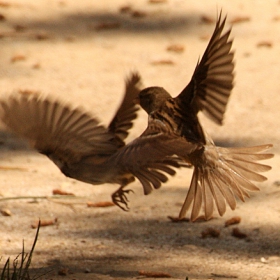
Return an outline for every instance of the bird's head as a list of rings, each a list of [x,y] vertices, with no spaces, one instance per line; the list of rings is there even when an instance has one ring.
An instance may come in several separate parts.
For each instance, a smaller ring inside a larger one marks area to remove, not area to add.
[[[171,96],[170,95],[164,88],[160,87],[148,87],[139,92],[139,97],[138,102],[143,109],[149,114],[154,111],[160,109]]]

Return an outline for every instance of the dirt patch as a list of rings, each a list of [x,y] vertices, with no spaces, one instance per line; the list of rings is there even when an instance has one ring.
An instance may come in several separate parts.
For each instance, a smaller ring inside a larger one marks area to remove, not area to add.
[[[108,1],[39,1],[23,0],[0,6],[1,22],[0,86],[2,96],[18,90],[40,91],[44,95],[52,95],[75,105],[85,107],[107,124],[120,101],[124,86],[124,77],[132,70],[137,69],[141,73],[145,86],[160,85],[176,96],[188,82],[198,59],[202,54],[213,30],[218,6],[228,15],[228,21],[234,23],[233,31],[236,66],[236,84],[229,103],[224,126],[219,128],[201,116],[203,126],[219,145],[238,146],[273,143],[275,158],[266,162],[274,167],[267,175],[269,180],[258,185],[262,191],[256,193],[245,203],[239,203],[235,212],[228,210],[223,218],[217,217],[207,222],[185,223],[174,223],[166,216],[177,216],[190,182],[191,170],[180,172],[159,190],[145,197],[138,182],[131,185],[135,193],[130,195],[130,212],[124,212],[116,207],[93,208],[87,206],[87,202],[110,201],[110,195],[118,187],[110,185],[92,186],[66,178],[47,158],[29,150],[25,144],[6,132],[1,132],[0,191],[2,198],[27,196],[41,198],[0,201],[0,209],[9,209],[11,216],[0,216],[0,254],[3,263],[6,258],[15,256],[21,251],[23,238],[27,249],[31,248],[36,230],[30,226],[39,219],[56,220],[53,225],[42,227],[33,258],[32,273],[41,273],[51,270],[43,279],[140,279],[139,271],[168,274],[174,279],[278,279],[280,275],[280,183],[279,109],[280,99],[279,68],[280,28],[279,24],[280,4],[275,2],[235,1],[190,1],[129,2],[120,0]],[[142,112],[131,134],[131,139],[141,133],[147,122],[147,116]],[[50,199],[55,188],[76,194],[74,198]],[[239,224],[225,227],[225,221],[237,215],[242,219]],[[170,45],[183,45],[183,52],[171,52],[167,50]],[[239,238],[232,232],[236,226],[244,238]],[[203,232],[218,232],[218,235],[202,235]],[[153,63],[166,60],[173,63]],[[154,274],[146,274],[147,279]]]

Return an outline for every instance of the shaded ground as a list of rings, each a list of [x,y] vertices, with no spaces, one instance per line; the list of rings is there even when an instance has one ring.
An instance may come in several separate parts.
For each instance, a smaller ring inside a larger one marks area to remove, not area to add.
[[[125,75],[136,68],[141,73],[145,85],[162,85],[175,96],[188,82],[198,58],[203,52],[214,27],[201,21],[203,14],[214,20],[219,7],[228,15],[228,21],[248,17],[249,21],[240,22],[233,27],[234,47],[236,51],[236,84],[229,105],[224,126],[216,127],[202,116],[203,125],[219,145],[236,146],[273,143],[276,157],[268,162],[274,169],[267,173],[269,180],[259,185],[261,192],[253,194],[246,204],[239,203],[235,212],[227,211],[224,217],[198,223],[172,223],[166,216],[177,216],[186,193],[192,170],[185,170],[172,179],[162,189],[144,197],[138,181],[131,185],[136,194],[130,194],[130,210],[127,214],[116,207],[102,208],[88,208],[86,202],[110,201],[110,195],[118,187],[109,185],[91,186],[64,177],[50,161],[27,148],[25,144],[4,131],[0,135],[1,147],[0,170],[0,191],[2,198],[25,196],[51,196],[54,188],[74,193],[77,197],[70,199],[33,199],[0,201],[0,209],[8,209],[13,213],[10,217],[0,216],[0,255],[4,259],[19,254],[24,238],[26,250],[31,247],[36,232],[30,226],[39,219],[58,219],[55,225],[41,228],[33,260],[32,272],[39,273],[53,269],[43,279],[138,279],[140,270],[169,273],[175,279],[231,279],[277,279],[280,275],[280,205],[279,170],[280,166],[279,123],[280,86],[279,82],[280,20],[280,5],[275,1],[263,2],[247,1],[167,1],[161,4],[152,4],[147,1],[100,1],[39,1],[23,0],[7,2],[0,1],[0,13],[6,19],[0,22],[1,43],[0,66],[0,78],[1,96],[20,90],[40,91],[45,95],[52,95],[75,105],[81,105],[91,111],[106,123],[110,120],[122,94]],[[241,222],[237,227],[248,236],[244,239],[238,239],[232,236],[232,227],[224,228],[224,222],[232,216],[241,216]],[[142,112],[131,134],[131,139],[140,134],[148,121]],[[220,231],[220,238],[201,238],[201,233],[210,227]],[[166,48],[174,44],[184,46],[184,53],[167,52]],[[120,13],[120,7],[131,6],[131,12]],[[170,65],[154,64],[161,61],[173,61]],[[58,271],[65,271],[67,276],[59,276]],[[2,169],[8,166],[16,169]]]

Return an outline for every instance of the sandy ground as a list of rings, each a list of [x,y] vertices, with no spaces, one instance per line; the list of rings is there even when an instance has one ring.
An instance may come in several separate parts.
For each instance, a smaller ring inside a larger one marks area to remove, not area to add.
[[[215,20],[220,7],[228,16],[228,28],[234,20],[233,31],[236,67],[236,84],[229,103],[224,126],[218,127],[201,116],[202,124],[218,144],[229,146],[238,146],[273,143],[275,158],[266,162],[274,167],[267,175],[269,180],[258,185],[262,190],[244,204],[240,202],[234,212],[229,209],[222,219],[216,215],[211,221],[195,223],[172,223],[166,216],[177,216],[190,182],[191,170],[180,172],[159,190],[145,197],[138,182],[131,185],[136,193],[130,195],[130,211],[126,213],[116,207],[100,208],[88,208],[86,202],[110,201],[110,194],[118,187],[113,185],[92,186],[66,178],[48,159],[27,148],[26,144],[4,131],[0,134],[1,145],[0,170],[0,191],[2,198],[27,196],[50,197],[54,188],[74,193],[77,197],[70,199],[17,199],[0,201],[0,208],[11,210],[12,216],[0,216],[0,253],[2,266],[7,257],[14,257],[21,251],[23,238],[28,251],[31,246],[36,231],[30,226],[39,219],[58,219],[54,226],[42,227],[34,255],[31,273],[40,273],[53,270],[41,279],[139,279],[139,271],[168,273],[175,279],[265,279],[278,279],[280,275],[280,149],[279,138],[280,72],[280,5],[279,1],[224,1],[168,0],[163,3],[153,4],[147,1],[113,0],[94,1],[56,0],[13,0],[0,3],[0,44],[0,95],[4,96],[19,90],[38,91],[45,95],[52,95],[76,106],[82,106],[96,115],[106,124],[112,116],[122,96],[125,76],[132,70],[137,70],[141,73],[145,86],[160,85],[176,96],[189,81],[198,58],[203,53],[215,24],[202,22],[202,16]],[[146,115],[141,113],[131,134],[130,140],[142,133],[147,121]],[[202,238],[200,233],[210,228],[220,231],[219,238]],[[224,228],[225,221],[234,216],[241,216],[241,224]],[[232,236],[233,227],[237,227],[248,236],[242,240]],[[172,45],[184,46],[183,53],[168,52],[167,48]],[[129,11],[121,14],[120,9],[128,7]],[[58,275],[59,271],[65,272],[65,276]],[[173,64],[161,64],[166,60]]]

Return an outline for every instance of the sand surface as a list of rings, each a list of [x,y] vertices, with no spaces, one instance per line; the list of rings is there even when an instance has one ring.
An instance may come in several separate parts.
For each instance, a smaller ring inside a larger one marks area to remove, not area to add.
[[[43,197],[39,199],[0,200],[0,209],[8,209],[12,216],[0,216],[0,245],[1,267],[9,256],[14,257],[21,251],[23,238],[26,250],[30,250],[36,230],[30,227],[40,218],[44,220],[58,220],[54,226],[42,227],[33,258],[31,274],[53,270],[41,279],[140,279],[139,271],[170,273],[173,279],[270,279],[277,280],[280,276],[280,117],[279,109],[280,101],[280,1],[226,1],[168,0],[162,3],[126,0],[79,1],[71,0],[12,0],[0,2],[0,44],[0,97],[19,91],[30,91],[53,96],[76,106],[81,106],[100,118],[105,125],[109,122],[122,97],[125,77],[133,70],[140,71],[145,86],[162,85],[175,97],[189,81],[199,56],[203,53],[214,28],[215,19],[220,8],[228,15],[227,28],[234,21],[232,35],[235,54],[235,85],[226,114],[224,125],[220,128],[201,115],[202,125],[218,144],[226,146],[240,146],[273,143],[275,157],[267,162],[274,168],[266,174],[269,180],[258,185],[262,191],[253,194],[246,204],[239,202],[235,212],[228,210],[222,219],[215,213],[215,218],[207,222],[187,223],[172,223],[166,216],[177,216],[191,178],[191,169],[180,172],[159,190],[145,197],[138,181],[131,185],[135,193],[130,195],[130,212],[123,212],[118,207],[98,208],[87,208],[87,202],[110,201],[110,195],[118,187],[111,185],[92,186],[66,178],[47,158],[28,148],[25,143],[3,130],[0,135],[0,190],[1,198],[31,196]],[[142,111],[128,139],[136,138],[146,126],[147,117]],[[44,199],[51,196],[54,188],[74,193],[77,197],[70,199]],[[211,228],[220,231],[220,238],[201,238],[201,232]],[[241,224],[224,228],[225,221],[234,216],[240,216]],[[232,237],[232,231],[235,226],[248,236],[243,239]],[[183,53],[171,52],[166,49],[172,45],[183,46]]]

